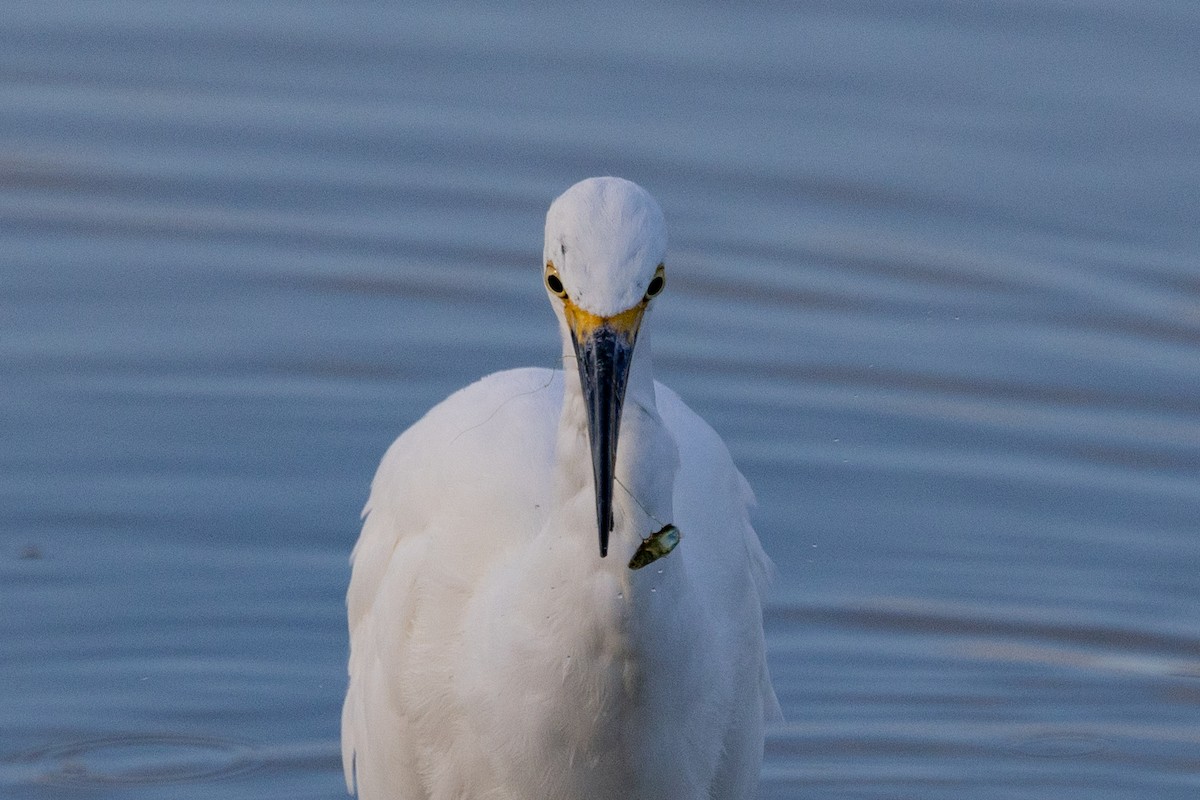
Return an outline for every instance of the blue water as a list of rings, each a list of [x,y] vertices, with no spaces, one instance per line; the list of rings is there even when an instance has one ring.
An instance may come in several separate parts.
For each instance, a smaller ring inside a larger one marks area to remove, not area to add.
[[[760,497],[756,525],[780,572],[767,614],[770,660],[787,721],[769,732],[763,798],[1192,798],[1200,795],[1200,54],[1200,9],[1193,3],[1086,0],[784,4],[753,9],[687,4],[517,8],[339,2],[188,3],[7,2],[0,30],[0,795],[9,798],[336,798],[343,795],[336,738],[347,648],[342,600],[366,485],[390,439],[450,391],[497,368],[556,363],[556,332],[540,286],[541,225],[548,201],[582,176],[617,173],[646,185],[668,213],[672,283],[656,315],[656,368],[724,437]]]

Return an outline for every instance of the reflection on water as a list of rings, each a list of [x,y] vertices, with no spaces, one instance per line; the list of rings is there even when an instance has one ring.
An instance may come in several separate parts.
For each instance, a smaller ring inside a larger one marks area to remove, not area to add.
[[[342,599],[358,515],[375,463],[392,437],[450,391],[496,368],[556,363],[556,339],[536,268],[545,205],[587,174],[620,173],[649,187],[668,212],[674,280],[656,318],[656,367],[724,436],[759,495],[758,529],[780,572],[767,623],[772,664],[786,719],[769,737],[764,798],[1192,798],[1200,788],[1200,629],[1197,625],[1200,498],[1200,233],[1200,98],[1195,5],[852,3],[753,10],[673,5],[515,12],[377,4],[10,4],[0,34],[0,476],[0,793],[7,797],[340,797],[336,740],[346,652]]]

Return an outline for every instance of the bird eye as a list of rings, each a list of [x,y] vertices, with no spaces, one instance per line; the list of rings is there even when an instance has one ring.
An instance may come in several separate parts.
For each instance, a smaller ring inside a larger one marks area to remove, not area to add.
[[[655,275],[652,279],[647,288],[645,295],[646,299],[650,299],[660,294],[665,287],[665,273],[664,266],[660,264]]]
[[[563,284],[555,268],[551,263],[547,263],[546,267],[545,280],[546,286],[552,293],[561,298],[566,299],[567,293]]]

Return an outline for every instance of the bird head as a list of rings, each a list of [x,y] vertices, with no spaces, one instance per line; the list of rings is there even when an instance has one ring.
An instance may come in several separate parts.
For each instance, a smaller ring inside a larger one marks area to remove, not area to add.
[[[567,330],[577,362],[582,395],[586,404],[595,488],[600,555],[605,557],[613,524],[613,495],[619,427],[633,353],[642,319],[650,303],[665,287],[664,259],[666,247],[665,224],[660,206],[643,188],[622,178],[590,178],[575,184],[553,202],[547,214],[544,257],[544,284]]]

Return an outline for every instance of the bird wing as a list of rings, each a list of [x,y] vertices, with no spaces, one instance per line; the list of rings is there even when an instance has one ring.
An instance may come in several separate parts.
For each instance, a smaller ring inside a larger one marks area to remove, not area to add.
[[[711,663],[724,669],[722,686],[714,686],[709,698],[726,703],[726,736],[713,797],[750,797],[757,783],[764,723],[783,719],[766,662],[761,605],[774,571],[749,517],[755,505],[754,494],[717,433],[670,389],[660,384],[655,386],[659,412],[679,447],[680,469],[675,481],[674,514],[683,536],[679,549],[693,575],[702,576],[704,589],[699,602],[709,602],[705,612],[713,621],[712,640],[705,644]]]
[[[451,580],[466,581],[496,548],[505,546],[504,537],[538,530],[534,521],[510,519],[515,507],[527,515],[535,513],[538,482],[530,479],[545,450],[551,452],[561,398],[561,372],[542,369],[520,369],[493,374],[451,395],[406,431],[390,447],[377,470],[364,512],[364,526],[351,557],[353,568],[347,599],[350,641],[349,684],[342,715],[342,752],[347,788],[363,797],[425,798],[420,754],[412,737],[411,702],[402,702],[402,693],[415,691],[412,674],[419,656],[409,651],[420,606],[437,606],[437,615],[458,613],[462,604],[428,596],[431,586],[446,587]],[[485,528],[478,523],[480,512],[491,504],[511,516]]]

